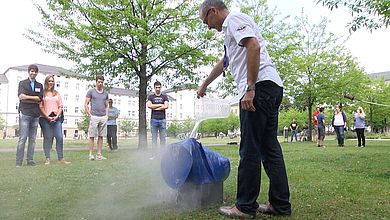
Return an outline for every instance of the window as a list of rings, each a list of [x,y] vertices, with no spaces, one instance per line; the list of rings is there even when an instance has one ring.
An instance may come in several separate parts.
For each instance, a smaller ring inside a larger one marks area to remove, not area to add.
[[[181,112],[180,114],[180,119],[184,118],[183,117],[183,114]]]
[[[76,90],[79,90],[80,84],[78,83],[76,83]]]
[[[65,112],[66,114],[67,110],[67,106],[63,106],[63,112]]]
[[[16,110],[18,110],[18,107],[19,103],[16,103]]]
[[[75,113],[78,113],[79,111],[79,107],[75,107]]]
[[[60,88],[61,83],[62,82],[58,80],[56,83],[56,87],[59,88]]]
[[[132,101],[130,100],[128,100],[128,106],[131,106]]]
[[[118,105],[121,105],[121,99],[119,97],[118,101]]]
[[[182,95],[180,93],[179,100],[182,100]]]
[[[64,87],[67,88],[68,88],[69,83],[67,82],[65,82]]]
[[[179,107],[180,111],[182,108],[182,104],[180,104]]]
[[[65,118],[63,122],[63,124],[67,124],[67,119]]]
[[[133,114],[130,116],[135,117],[135,111],[130,112]]]
[[[75,119],[75,124],[77,125],[79,121],[78,119]]]
[[[75,97],[75,101],[79,101],[79,95],[76,95]]]
[[[66,101],[68,100],[68,94],[64,94],[63,100]]]
[[[128,111],[128,116],[131,116],[131,111]]]
[[[19,123],[19,119],[18,115],[15,119],[15,123],[18,124]]]

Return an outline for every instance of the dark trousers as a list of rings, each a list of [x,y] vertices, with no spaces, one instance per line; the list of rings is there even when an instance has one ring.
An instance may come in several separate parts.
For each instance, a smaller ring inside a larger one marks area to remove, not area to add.
[[[344,126],[334,126],[335,132],[337,137],[338,145],[339,146],[344,146]]]
[[[107,142],[111,150],[115,150],[118,149],[117,142],[117,125],[107,125]]]
[[[254,100],[255,112],[243,111],[240,105],[241,140],[239,154],[240,152],[240,160],[238,170],[237,197],[236,206],[243,212],[254,215],[258,206],[257,199],[260,193],[261,177],[261,164],[263,164],[266,173],[270,181],[270,186],[268,195],[270,204],[274,207],[277,212],[284,215],[291,215],[291,205],[289,201],[290,196],[288,182],[284,160],[280,144],[277,139],[278,113],[283,94],[283,89],[270,81],[261,81],[256,84],[256,91]]]
[[[364,130],[366,129],[362,128],[356,128],[355,130],[357,134],[358,141],[358,145],[359,147],[361,146],[365,146],[365,139]]]

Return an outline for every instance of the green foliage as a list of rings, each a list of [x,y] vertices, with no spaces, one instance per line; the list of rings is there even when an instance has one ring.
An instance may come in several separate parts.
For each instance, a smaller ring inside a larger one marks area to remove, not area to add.
[[[194,119],[188,118],[183,121],[173,120],[175,121],[170,122],[169,126],[168,124],[167,132],[168,136],[171,136],[176,137],[178,134],[187,133],[191,132],[193,128],[195,123]]]
[[[81,120],[77,123],[77,127],[79,131],[84,131],[86,134],[88,131],[88,130],[90,122],[90,118],[86,111],[85,110],[81,110],[82,114],[82,116]]]
[[[240,123],[239,120],[239,116],[236,115],[232,113],[230,113],[230,114],[227,118],[209,119],[204,121],[200,124],[199,131],[197,132],[204,134],[209,134],[216,135],[221,132],[227,135],[229,131],[235,131],[240,128],[239,127]]]
[[[124,131],[126,138],[128,135],[128,133],[132,132],[138,125],[138,123],[134,121],[129,118],[123,118],[125,119],[121,119],[119,123],[119,128],[123,133]]]
[[[141,0],[125,0],[121,1],[113,0],[66,1],[60,0],[47,0],[45,5],[37,5],[38,13],[42,15],[41,23],[46,31],[34,30],[28,30],[26,37],[38,44],[47,52],[52,53],[76,63],[75,71],[92,79],[97,73],[106,75],[108,86],[119,84],[126,87],[139,90],[139,137],[140,147],[146,146],[146,112],[147,86],[153,76],[163,79],[165,85],[176,85],[186,81],[196,85],[203,74],[196,70],[201,66],[207,65],[215,60],[214,55],[209,49],[215,43],[212,32],[204,28],[198,17],[198,5],[192,1],[174,2],[168,3],[164,0],[149,1]]]
[[[302,111],[295,108],[289,108],[288,110],[284,110],[280,111],[278,121],[279,127],[279,131],[282,131],[285,125],[290,131],[290,125],[293,119],[295,119],[298,125],[298,129],[300,130],[302,129],[304,124],[308,125],[307,115],[307,111]]]
[[[4,129],[5,125],[5,121],[2,116],[1,114],[0,116],[0,131],[2,131]]]
[[[350,12],[353,20],[349,23],[349,27],[351,31],[355,31],[361,28],[366,28],[371,31],[383,27],[388,27],[390,23],[390,1],[388,0],[336,0],[317,0],[317,4],[322,2],[322,5],[327,7],[331,10],[337,8],[342,5],[348,8]]]

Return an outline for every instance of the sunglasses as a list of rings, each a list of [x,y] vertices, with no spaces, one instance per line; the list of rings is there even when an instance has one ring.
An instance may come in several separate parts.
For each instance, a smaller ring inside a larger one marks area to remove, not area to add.
[[[209,10],[208,8],[208,12],[207,10],[206,15],[203,21],[204,24],[208,25],[208,18],[209,14],[212,9],[211,7]]]

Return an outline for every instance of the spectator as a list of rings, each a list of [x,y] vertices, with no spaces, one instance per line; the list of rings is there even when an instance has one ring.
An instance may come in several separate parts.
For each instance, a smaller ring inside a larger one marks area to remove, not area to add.
[[[157,137],[159,134],[160,140],[160,146],[165,146],[166,144],[166,115],[165,111],[169,106],[169,101],[167,96],[161,93],[161,83],[157,81],[154,84],[154,90],[155,90],[154,94],[153,94],[148,97],[147,106],[149,108],[152,110],[150,123],[152,138],[152,146],[155,147],[157,146]]]
[[[115,107],[113,107],[113,101],[114,100],[110,99],[108,101],[109,106],[108,111],[107,130],[107,142],[110,149],[111,150],[115,151],[118,150],[117,141],[117,126],[116,119],[118,118],[119,114],[119,110]]]
[[[56,149],[58,162],[61,164],[70,164],[71,162],[65,160],[63,156],[63,136],[62,132],[63,114],[62,110],[63,106],[62,99],[60,93],[53,88],[55,84],[53,75],[50,75],[45,78],[44,85],[44,92],[43,99],[40,103],[41,117],[40,116],[39,121],[44,137],[43,141],[43,145],[44,153],[46,158],[44,162],[45,166],[50,164],[50,151],[52,147],[54,136],[56,140]]]
[[[39,70],[36,65],[29,65],[28,70],[29,78],[19,82],[18,91],[18,96],[20,101],[19,106],[19,126],[20,132],[17,146],[16,157],[16,167],[22,166],[22,162],[24,157],[25,144],[28,137],[27,160],[27,165],[31,166],[35,166],[36,164],[33,158],[36,140],[36,136],[40,113],[39,103],[43,97],[43,85],[35,80]]]
[[[317,123],[318,131],[318,143],[317,147],[326,147],[323,144],[325,136],[325,121],[324,108],[320,106],[319,113],[317,116],[318,124]]]
[[[335,108],[335,112],[332,119],[332,125],[334,128],[337,138],[338,146],[340,147],[344,147],[344,132],[346,128],[347,124],[347,118],[345,114],[342,110],[342,106],[341,105],[337,105]]]
[[[358,143],[357,147],[365,147],[365,133],[364,135],[365,129],[365,113],[362,107],[359,106],[356,113],[354,114],[353,118],[355,122],[355,130],[357,135],[358,141]]]
[[[88,142],[89,156],[89,160],[103,160],[108,159],[102,156],[103,135],[104,136],[108,135],[107,134],[108,105],[107,101],[108,99],[108,93],[104,91],[104,77],[100,75],[96,77],[96,83],[95,88],[90,89],[86,94],[85,105],[85,110],[90,118],[90,122],[88,130],[89,141]],[[94,141],[95,138],[97,138],[97,152],[96,157],[93,155]]]
[[[292,143],[294,136],[297,143],[298,140],[297,137],[298,129],[298,125],[295,119],[294,118],[290,124],[291,134],[291,141]]]

